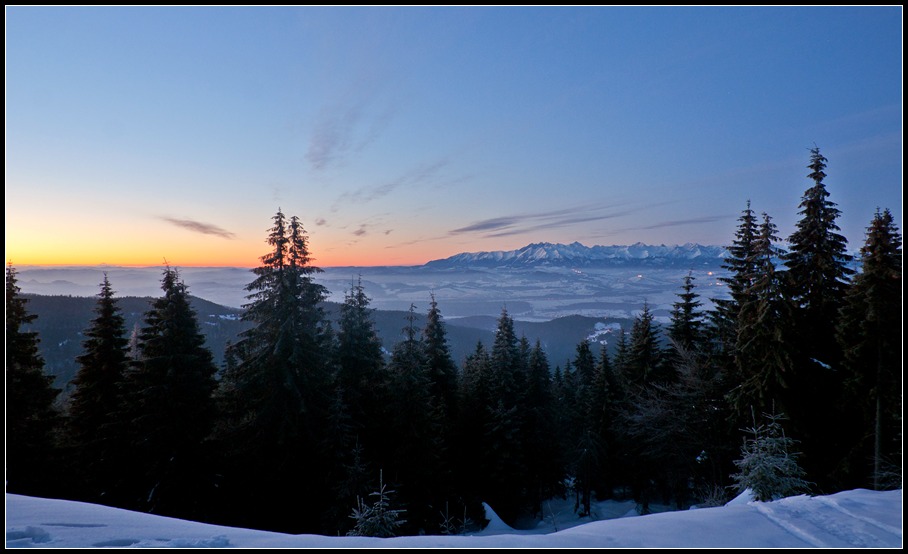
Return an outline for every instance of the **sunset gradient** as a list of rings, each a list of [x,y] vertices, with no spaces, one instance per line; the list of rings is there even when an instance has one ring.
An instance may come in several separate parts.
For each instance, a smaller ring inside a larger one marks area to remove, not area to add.
[[[727,244],[732,240],[737,218],[749,199],[755,211],[770,213],[784,238],[793,231],[802,194],[808,186],[809,149],[817,145],[828,159],[826,186],[842,213],[839,225],[855,251],[876,208],[889,208],[902,228],[902,7],[776,7],[772,8],[600,7],[52,7],[6,6],[6,259],[16,265],[96,265],[257,266],[275,211],[298,216],[309,234],[313,263],[320,266],[414,265],[466,251],[512,250],[533,242],[600,244]]]

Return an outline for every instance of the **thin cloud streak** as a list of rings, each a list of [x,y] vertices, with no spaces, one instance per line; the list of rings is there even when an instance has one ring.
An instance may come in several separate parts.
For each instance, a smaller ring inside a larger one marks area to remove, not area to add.
[[[493,230],[511,226],[523,219],[521,216],[512,216],[508,217],[504,217],[488,219],[460,228],[452,230],[448,233],[453,235],[471,232]]]
[[[556,228],[594,221],[605,220],[628,215],[640,210],[627,210],[627,211],[581,217],[559,219],[559,220],[523,228],[485,235],[485,238],[497,238],[527,233],[539,230],[546,229]]]
[[[188,219],[181,219],[163,216],[159,218],[174,225],[191,231],[203,234],[218,236],[230,240],[235,239],[235,234],[219,227],[215,225]]]
[[[556,228],[591,222],[628,216],[656,205],[673,203],[671,201],[659,203],[616,211],[607,211],[622,205],[597,205],[555,210],[540,213],[506,216],[479,221],[470,225],[449,231],[449,235],[491,231],[498,231],[483,235],[483,238],[498,238],[529,233],[540,230]]]
[[[521,214],[492,218],[479,221],[470,225],[449,231],[449,235],[455,235],[474,232],[491,231],[498,229],[503,229],[517,225],[523,222],[528,222],[540,220],[549,220],[568,215],[576,217],[580,213],[587,213],[604,209],[608,206],[591,206],[576,208],[569,208],[530,214]]]
[[[399,177],[389,182],[379,186],[363,187],[354,191],[341,194],[335,201],[329,211],[336,212],[344,205],[368,203],[381,198],[390,194],[400,187],[420,185],[432,180],[450,162],[445,158],[432,163],[419,166]]]
[[[607,236],[619,233],[634,231],[659,229],[664,228],[691,225],[716,222],[737,217],[736,215],[724,215],[720,216],[707,216],[696,218],[666,221],[650,225],[622,228],[599,236]]]

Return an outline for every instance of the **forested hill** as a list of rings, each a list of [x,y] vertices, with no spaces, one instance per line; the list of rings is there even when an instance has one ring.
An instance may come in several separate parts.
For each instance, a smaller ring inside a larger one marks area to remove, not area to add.
[[[75,358],[82,353],[83,333],[95,316],[96,297],[24,294],[29,312],[38,316],[27,328],[38,332],[41,341],[39,345],[47,373],[56,376],[55,386],[69,392],[71,381],[79,369]],[[568,316],[545,322],[515,322],[515,330],[518,336],[526,336],[533,344],[538,339],[545,350],[553,368],[574,356],[577,344],[583,339],[604,340],[613,345],[612,337],[621,324],[630,329],[630,320],[579,316]],[[240,320],[241,310],[224,306],[190,295],[191,305],[197,313],[202,332],[219,368],[223,365],[225,347],[229,341],[236,342],[237,335],[248,328],[248,324]],[[481,340],[489,348],[493,341],[497,318],[480,316],[446,320],[448,339],[453,359],[459,365]],[[402,330],[407,323],[407,311],[375,310],[372,314],[376,329],[385,349],[390,352],[396,342],[402,338]],[[137,324],[141,327],[144,315],[154,298],[147,297],[123,296],[117,300],[124,317],[127,331],[131,332]],[[338,322],[340,310],[339,304],[327,302],[322,305],[329,319]],[[415,324],[421,329],[425,324],[425,314],[416,314]]]
[[[29,312],[37,316],[36,320],[26,327],[30,330],[37,331],[40,339],[39,349],[45,362],[46,373],[56,376],[55,386],[69,393],[69,384],[79,369],[75,359],[82,353],[84,337],[82,333],[96,316],[97,297],[53,296],[24,294]],[[218,366],[222,364],[225,347],[228,341],[235,341],[238,334],[249,326],[239,319],[241,310],[222,306],[190,295],[190,302],[198,317],[202,332]],[[128,334],[137,326],[142,326],[144,314],[149,310],[153,297],[124,296],[116,299],[123,316]]]

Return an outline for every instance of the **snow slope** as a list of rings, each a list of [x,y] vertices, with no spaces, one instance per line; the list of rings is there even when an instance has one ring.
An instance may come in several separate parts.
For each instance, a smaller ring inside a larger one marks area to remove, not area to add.
[[[548,534],[514,531],[490,513],[493,525],[475,536],[434,536],[402,537],[387,539],[283,534],[202,524],[83,503],[6,494],[6,546],[29,548],[150,547],[275,548],[593,548],[610,547],[643,548],[685,547],[690,548],[770,548],[845,547],[900,548],[902,544],[902,491],[853,490],[820,497],[797,496],[768,503],[737,501],[723,507],[664,513],[591,522]]]

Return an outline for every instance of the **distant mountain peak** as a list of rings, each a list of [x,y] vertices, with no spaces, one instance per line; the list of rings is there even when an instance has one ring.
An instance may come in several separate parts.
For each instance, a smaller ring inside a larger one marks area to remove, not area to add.
[[[424,266],[435,269],[478,267],[490,268],[553,267],[604,267],[620,265],[656,265],[668,267],[721,264],[726,254],[726,247],[688,243],[681,245],[649,245],[639,242],[630,245],[596,246],[588,247],[576,241],[570,244],[542,242],[532,243],[517,250],[462,253],[443,259],[430,261]]]

